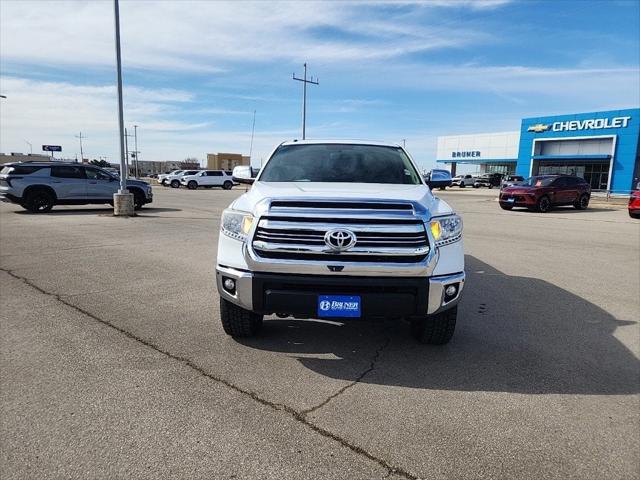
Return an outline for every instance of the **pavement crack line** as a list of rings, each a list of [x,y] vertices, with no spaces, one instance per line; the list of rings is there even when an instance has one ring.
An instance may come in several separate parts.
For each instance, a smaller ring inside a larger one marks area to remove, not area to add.
[[[172,353],[142,338],[107,320],[103,319],[88,311],[64,299],[61,295],[49,292],[35,284],[29,279],[19,275],[11,270],[0,267],[0,271],[4,272],[39,292],[54,299],[72,309],[120,333],[126,337],[188,367],[202,376],[221,384],[234,391],[250,398],[256,402],[277,411],[281,411],[290,415],[293,419],[322,436],[332,440],[355,453],[372,461],[385,469],[389,475],[394,474],[410,480],[421,480],[418,476],[400,467],[393,465],[386,460],[375,455],[342,437],[311,422],[306,417],[308,411],[299,411],[285,404],[275,403],[261,397],[256,393],[238,386],[222,378],[209,373],[189,359]],[[377,350],[369,368],[362,373],[355,381],[341,389],[318,406],[313,408],[312,412],[357,383],[374,368],[381,351],[390,343],[388,338],[384,345]]]
[[[325,406],[334,399],[342,394],[347,390],[362,381],[364,377],[374,370],[377,362],[383,350],[389,345],[391,338],[387,336],[383,344],[376,350],[368,368],[363,371],[355,380],[340,389],[325,399],[324,401],[317,405],[308,409],[302,411],[301,414],[306,417],[309,414]]]

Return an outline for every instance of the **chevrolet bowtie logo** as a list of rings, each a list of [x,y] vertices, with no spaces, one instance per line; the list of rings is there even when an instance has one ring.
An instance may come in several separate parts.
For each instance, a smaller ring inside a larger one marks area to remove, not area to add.
[[[545,131],[549,129],[549,125],[545,124],[536,124],[528,127],[528,131],[530,132],[534,132],[539,133]]]

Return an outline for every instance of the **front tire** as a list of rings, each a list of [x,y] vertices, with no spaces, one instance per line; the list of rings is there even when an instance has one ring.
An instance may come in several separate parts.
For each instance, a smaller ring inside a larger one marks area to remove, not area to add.
[[[242,308],[220,297],[220,317],[223,328],[226,334],[235,337],[251,337],[256,335],[261,329],[263,322],[263,316]]]
[[[133,192],[134,198],[134,209],[137,210],[143,209],[142,208],[145,203],[145,201],[144,194],[137,190]]]
[[[166,179],[164,179],[160,182],[162,186],[167,186],[167,184]]]
[[[171,185],[172,188],[180,188],[180,184],[179,180],[172,180],[170,185]]]
[[[188,189],[195,190],[198,188],[198,184],[196,181],[192,180],[188,182],[187,187]]]
[[[435,315],[429,315],[424,318],[411,321],[411,328],[412,334],[421,344],[443,345],[449,342],[454,334],[457,317],[457,306]]]
[[[233,187],[233,183],[230,181],[225,181],[223,185],[223,189],[225,190],[229,190]]]
[[[585,194],[584,194],[580,196],[580,197],[574,204],[574,208],[578,209],[579,210],[584,210],[588,207],[589,201],[590,200],[589,195]]]
[[[45,213],[50,211],[55,204],[55,199],[54,195],[46,190],[38,189],[39,190],[34,190],[28,193],[23,206],[25,208],[33,213]]]
[[[552,205],[550,199],[546,195],[541,197],[540,198],[536,205],[536,210],[541,213],[546,213],[550,211],[552,207]]]

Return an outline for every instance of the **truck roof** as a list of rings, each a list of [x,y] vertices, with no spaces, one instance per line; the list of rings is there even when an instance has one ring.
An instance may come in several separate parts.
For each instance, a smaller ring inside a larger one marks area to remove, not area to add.
[[[307,140],[300,140],[284,141],[281,145],[313,144],[335,144],[358,145],[387,146],[385,147],[400,147],[400,145],[395,143],[376,141],[365,140],[343,139],[314,139],[310,140],[306,139]]]

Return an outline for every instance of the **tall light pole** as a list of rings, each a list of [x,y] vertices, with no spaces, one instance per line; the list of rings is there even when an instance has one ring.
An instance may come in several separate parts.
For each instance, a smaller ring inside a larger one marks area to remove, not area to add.
[[[32,143],[26,140],[24,140],[26,144],[27,143],[29,145],[30,149],[30,154],[34,153],[33,152],[32,147]]]
[[[136,178],[139,178],[138,159],[139,151],[138,153],[137,142],[137,131],[138,125],[134,125],[134,132],[135,152],[135,158],[134,156],[135,162],[135,174]]]
[[[128,143],[128,139],[131,135],[130,136],[127,132],[127,128],[125,128],[125,154],[127,174],[128,176],[129,169],[128,171],[129,163],[129,156]]]
[[[118,104],[118,112],[120,147],[120,188],[118,192],[114,194],[114,215],[130,216],[134,213],[133,202],[133,195],[127,189],[127,175],[125,157],[125,138],[123,108],[122,77],[120,35],[119,8],[118,0],[114,0],[115,43],[116,51],[117,84]]]
[[[297,78],[294,73],[292,77],[295,80],[303,82],[303,99],[302,122],[302,139],[304,140],[306,137],[306,92],[307,82],[316,85],[320,85],[317,78],[315,82],[312,76],[309,81],[307,78],[307,65],[308,64],[304,63],[304,78]]]

